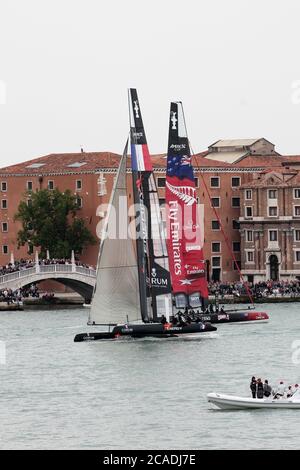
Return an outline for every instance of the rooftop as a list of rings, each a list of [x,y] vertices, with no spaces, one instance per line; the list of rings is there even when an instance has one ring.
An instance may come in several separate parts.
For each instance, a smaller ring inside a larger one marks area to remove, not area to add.
[[[0,176],[24,176],[74,174],[80,174],[97,172],[102,170],[117,169],[120,159],[120,155],[112,152],[82,152],[78,153],[69,153],[51,154],[24,162],[4,167],[0,169]],[[245,168],[254,168],[258,169],[274,167],[278,168],[285,167],[300,169],[300,155],[292,155],[284,156],[276,154],[268,155],[251,155],[244,151],[230,152],[212,152],[206,151],[195,154],[191,159],[195,168],[205,168],[222,169],[227,168],[231,170]],[[167,163],[166,154],[151,155],[153,166],[156,168],[165,168]],[[249,138],[244,141],[250,142]],[[223,159],[223,155],[227,157]]]
[[[213,144],[209,146],[209,148],[213,148],[232,147],[248,147],[252,145],[260,140],[260,138],[255,138],[257,139],[231,139],[219,140]]]
[[[24,162],[2,168],[0,170],[0,175],[33,175],[79,173],[93,172],[100,168],[106,168],[117,167],[120,159],[120,155],[109,152],[81,152],[79,153],[51,154]]]

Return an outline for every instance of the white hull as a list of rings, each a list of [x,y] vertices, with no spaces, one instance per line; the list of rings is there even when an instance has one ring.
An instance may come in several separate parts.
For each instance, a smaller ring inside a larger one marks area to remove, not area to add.
[[[269,398],[257,399],[240,397],[222,394],[214,393],[209,393],[207,396],[208,402],[212,403],[221,409],[230,409],[234,410],[249,409],[259,409],[257,408],[272,409],[277,408],[284,409],[300,409],[300,400],[299,396],[293,400],[292,398],[286,399],[273,399],[273,397]]]

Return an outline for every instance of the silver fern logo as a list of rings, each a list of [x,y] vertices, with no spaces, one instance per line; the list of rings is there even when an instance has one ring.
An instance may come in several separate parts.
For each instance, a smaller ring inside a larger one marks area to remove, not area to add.
[[[196,203],[196,192],[195,188],[188,186],[174,186],[169,183],[170,182],[166,182],[166,185],[171,192],[175,195],[187,205],[189,206],[195,203]]]

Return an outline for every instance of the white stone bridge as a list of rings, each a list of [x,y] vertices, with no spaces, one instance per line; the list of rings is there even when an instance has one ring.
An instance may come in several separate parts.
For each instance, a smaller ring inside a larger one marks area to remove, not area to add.
[[[93,268],[89,268],[78,266],[74,263],[70,264],[38,264],[37,261],[33,267],[0,276],[0,289],[9,288],[14,290],[19,288],[50,279],[55,280],[69,287],[82,296],[87,302],[91,299],[96,277],[96,272]]]

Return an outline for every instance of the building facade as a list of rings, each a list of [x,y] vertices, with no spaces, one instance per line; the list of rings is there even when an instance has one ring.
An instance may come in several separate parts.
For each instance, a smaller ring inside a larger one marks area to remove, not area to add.
[[[207,151],[193,156],[193,163],[195,170],[198,202],[203,205],[204,219],[204,255],[206,260],[208,279],[230,281],[239,280],[239,273],[233,261],[233,253],[238,263],[249,280],[263,276],[270,277],[268,268],[263,265],[271,260],[264,255],[266,241],[262,242],[259,234],[263,227],[270,231],[274,225],[281,223],[280,227],[295,227],[295,217],[284,225],[282,217],[289,217],[288,204],[297,205],[287,193],[286,188],[284,198],[280,191],[277,198],[278,220],[273,216],[266,217],[266,222],[253,226],[258,220],[245,217],[245,208],[252,206],[256,217],[264,217],[262,213],[268,206],[268,199],[255,192],[268,190],[252,186],[263,182],[263,172],[277,169],[281,178],[284,171],[290,171],[288,165],[293,169],[293,179],[298,173],[297,167],[300,163],[300,156],[282,156],[277,153],[273,144],[262,138],[219,141],[209,147]],[[52,154],[0,169],[0,265],[7,265],[11,259],[27,258],[32,256],[30,242],[23,247],[17,248],[17,234],[21,227],[19,222],[14,220],[20,200],[30,201],[30,192],[44,188],[65,190],[70,189],[78,198],[81,207],[79,213],[92,233],[97,237],[97,227],[103,216],[103,205],[108,203],[119,163],[120,155],[107,152]],[[288,242],[293,235],[283,235],[278,227],[278,233],[287,245],[280,245],[280,252],[275,250],[274,244],[272,254],[278,257],[278,269],[281,277],[291,269],[296,276],[297,262],[293,262],[297,249]],[[166,160],[165,155],[154,155],[152,159],[161,205],[165,200],[165,174]],[[98,254],[98,244],[87,248],[81,255],[81,261],[95,267]],[[128,203],[133,203],[130,172],[128,168]],[[253,231],[253,242],[249,240],[245,241],[245,232]],[[247,190],[253,190],[251,204],[245,195]],[[254,249],[253,262],[250,254],[246,260],[246,254]],[[286,255],[283,246],[293,250]],[[277,185],[279,177],[274,176]]]
[[[241,238],[242,272],[250,282],[256,282],[264,280],[283,280],[300,279],[300,173],[296,170],[279,168],[275,170],[270,170],[256,176],[251,183],[243,185],[241,193],[242,209],[240,218]]]

